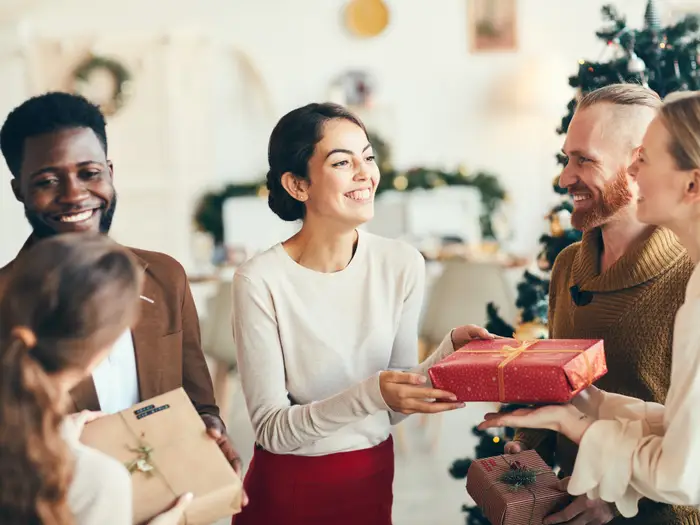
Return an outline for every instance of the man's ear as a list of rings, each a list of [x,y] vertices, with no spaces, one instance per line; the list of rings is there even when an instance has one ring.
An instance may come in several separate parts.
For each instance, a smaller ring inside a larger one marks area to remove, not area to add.
[[[290,172],[285,172],[281,178],[281,183],[285,190],[295,199],[301,202],[305,202],[308,198],[308,181],[302,178],[296,176]]]
[[[10,182],[11,184],[12,190],[17,201],[22,202],[24,201],[23,197],[21,193],[20,182],[18,178],[17,177],[13,177]]]
[[[107,166],[109,170],[110,173],[110,177],[113,181],[114,177],[114,169],[113,164],[111,160],[107,160]]]

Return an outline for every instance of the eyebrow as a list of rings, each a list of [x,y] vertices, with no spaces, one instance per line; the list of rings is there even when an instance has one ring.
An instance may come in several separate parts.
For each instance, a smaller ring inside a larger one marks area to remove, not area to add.
[[[336,153],[344,153],[349,155],[353,155],[353,152],[349,150],[345,149],[333,149],[326,155],[326,159],[332,155]],[[372,146],[368,143],[363,149],[362,151],[363,153]]]
[[[39,169],[28,176],[32,178],[37,176],[58,171],[58,168],[50,166]],[[102,162],[94,160],[89,161],[85,161],[81,162],[76,165],[78,168],[82,168],[91,165],[97,164],[106,169],[106,164]]]

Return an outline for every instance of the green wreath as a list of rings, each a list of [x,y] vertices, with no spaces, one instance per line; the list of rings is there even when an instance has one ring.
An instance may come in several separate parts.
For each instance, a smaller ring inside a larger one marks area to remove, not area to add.
[[[122,64],[115,60],[106,57],[96,56],[91,56],[76,68],[73,75],[76,86],[76,91],[80,92],[79,84],[88,82],[91,74],[96,70],[102,69],[107,70],[114,80],[114,90],[110,97],[109,101],[100,105],[104,114],[109,115],[113,115],[123,107],[130,93],[130,89],[131,74]]]

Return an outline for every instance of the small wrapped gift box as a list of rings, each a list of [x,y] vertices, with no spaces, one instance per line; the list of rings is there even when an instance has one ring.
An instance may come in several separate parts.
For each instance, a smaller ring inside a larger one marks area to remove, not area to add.
[[[607,373],[603,340],[537,340],[521,342],[514,339],[501,338],[490,340],[474,340],[430,368],[429,375],[434,387],[456,394],[458,401],[468,402],[472,401],[532,404],[565,403]]]
[[[121,461],[132,474],[134,523],[142,524],[171,507],[176,498],[190,491],[195,497],[186,510],[183,525],[206,525],[240,512],[241,508],[242,483],[214,440],[206,434],[205,425],[183,389],[179,388],[118,413],[100,418],[86,425],[81,436],[81,442]]]
[[[527,451],[519,454],[499,456],[476,460],[471,464],[467,476],[467,491],[487,519],[494,525],[541,525],[543,518],[562,509],[572,501],[571,495],[557,488],[558,478],[535,451]]]

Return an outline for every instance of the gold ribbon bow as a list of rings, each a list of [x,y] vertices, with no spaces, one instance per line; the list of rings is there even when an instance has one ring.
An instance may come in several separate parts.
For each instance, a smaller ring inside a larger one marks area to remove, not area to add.
[[[513,333],[513,338],[518,342],[518,346],[514,347],[509,345],[506,345],[499,349],[476,350],[463,347],[457,352],[497,354],[505,355],[505,358],[498,364],[498,378],[499,402],[506,403],[504,370],[506,366],[526,352],[541,353],[549,354],[556,353],[574,353],[583,354],[587,370],[587,379],[589,383],[593,383],[593,369],[587,354],[585,354],[585,349],[581,350],[567,349],[555,349],[543,350],[531,349],[529,348],[541,341],[540,339],[523,341],[518,340]]]

